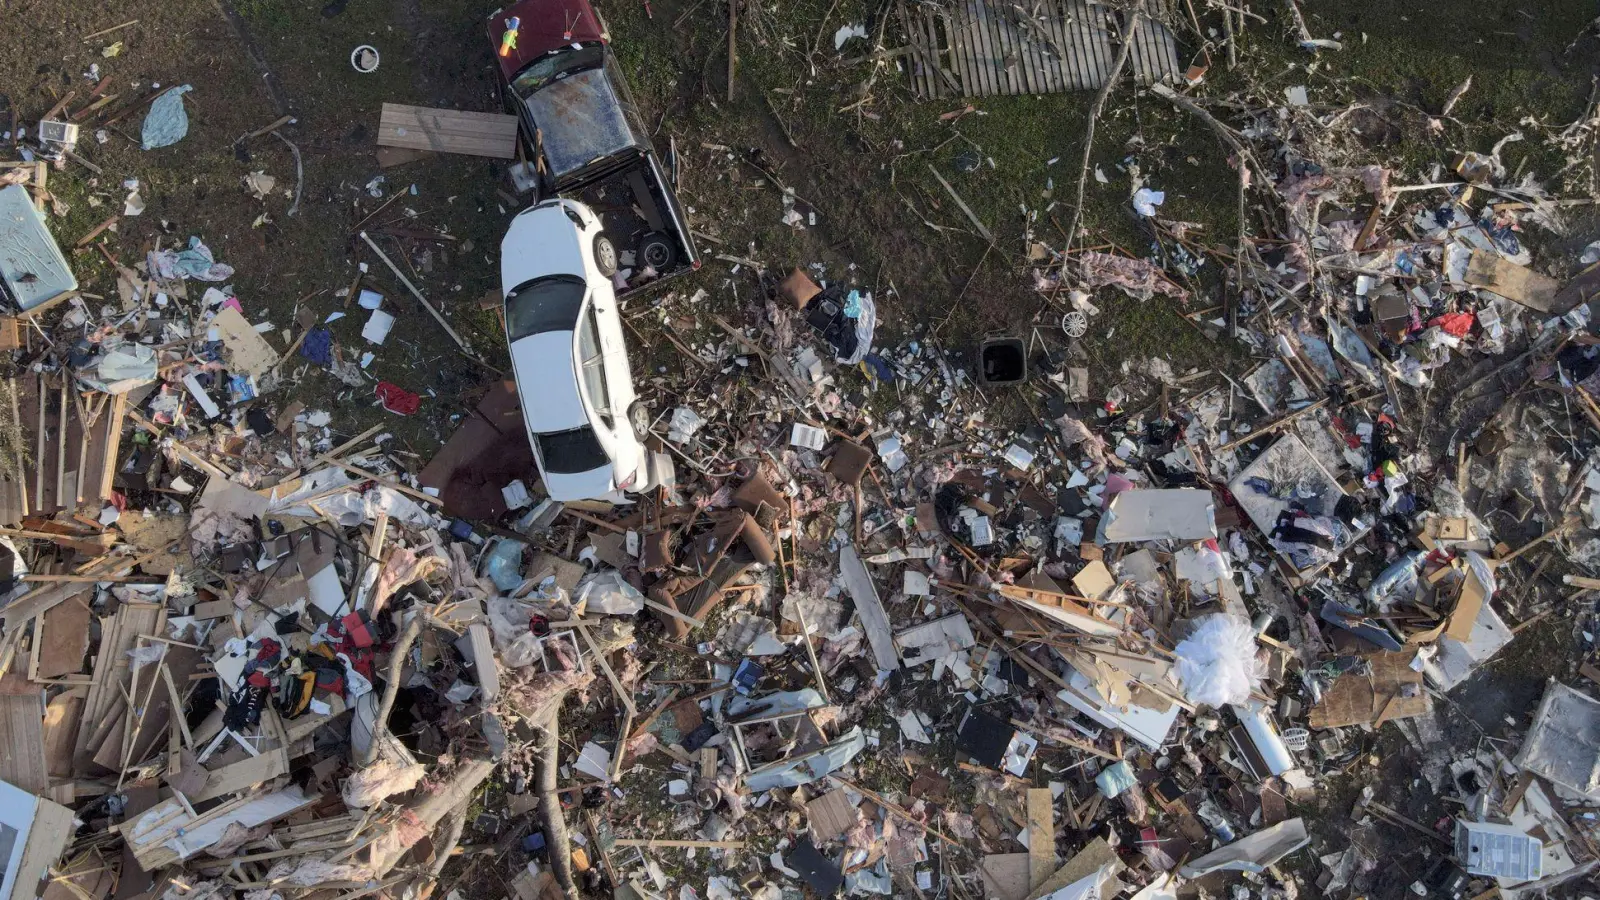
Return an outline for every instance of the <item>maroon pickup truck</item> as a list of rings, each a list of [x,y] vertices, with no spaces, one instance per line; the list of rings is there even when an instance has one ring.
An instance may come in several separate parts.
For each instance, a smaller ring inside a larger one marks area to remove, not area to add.
[[[537,168],[539,201],[558,196],[584,203],[599,215],[606,235],[618,251],[622,268],[632,270],[625,293],[699,267],[700,262],[682,209],[660,162],[595,11],[586,0],[522,0],[490,15],[487,30],[502,76],[504,101],[519,118],[522,137]]]

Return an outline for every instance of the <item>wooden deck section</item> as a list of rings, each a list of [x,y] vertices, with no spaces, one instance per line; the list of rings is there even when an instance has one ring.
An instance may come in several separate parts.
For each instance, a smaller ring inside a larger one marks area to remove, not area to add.
[[[127,408],[126,395],[113,396],[98,392],[80,390],[58,373],[25,372],[14,379],[16,413],[30,456],[20,467],[15,460],[0,460],[0,525],[13,526],[25,518],[87,507],[94,516],[111,495]]]
[[[518,123],[517,117],[509,114],[472,112],[383,103],[377,142],[379,146],[463,154],[505,159],[515,158]]]
[[[913,86],[921,99],[1050,93],[1098,89],[1109,75],[1118,50],[1112,34],[1122,34],[1128,14],[1085,0],[897,0],[900,21],[910,50],[908,58]],[[1158,11],[1156,18],[1144,17],[1130,52],[1129,67],[1137,83],[1148,84],[1175,76],[1181,71],[1175,39]]]

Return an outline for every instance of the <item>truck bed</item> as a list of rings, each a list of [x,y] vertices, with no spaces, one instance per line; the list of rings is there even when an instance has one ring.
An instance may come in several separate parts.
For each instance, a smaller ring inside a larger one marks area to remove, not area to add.
[[[600,217],[606,234],[612,241],[618,252],[620,271],[628,277],[629,287],[618,294],[625,295],[660,280],[692,269],[696,261],[691,254],[692,243],[674,224],[662,187],[649,157],[641,156],[635,164],[623,167],[586,184],[558,192],[561,196],[584,203]],[[646,266],[641,251],[647,239],[663,240],[673,248],[672,263],[652,277],[642,279],[641,275]]]

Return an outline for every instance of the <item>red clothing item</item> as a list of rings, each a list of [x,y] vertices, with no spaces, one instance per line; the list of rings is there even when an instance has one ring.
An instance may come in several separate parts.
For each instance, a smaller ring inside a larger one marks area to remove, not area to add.
[[[387,382],[379,382],[375,388],[375,394],[382,401],[384,408],[391,412],[402,415],[411,415],[416,413],[420,407],[421,399],[419,395],[408,391],[394,384]]]

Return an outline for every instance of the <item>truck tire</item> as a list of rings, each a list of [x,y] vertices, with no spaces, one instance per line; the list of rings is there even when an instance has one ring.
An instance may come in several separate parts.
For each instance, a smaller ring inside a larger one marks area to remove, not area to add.
[[[674,243],[667,235],[657,232],[651,232],[643,236],[638,247],[638,255],[641,263],[654,269],[659,273],[668,269],[676,260],[677,252]]]
[[[593,246],[593,252],[595,264],[600,274],[607,278],[613,277],[618,270],[618,256],[614,245],[606,235],[598,234],[594,237]]]

